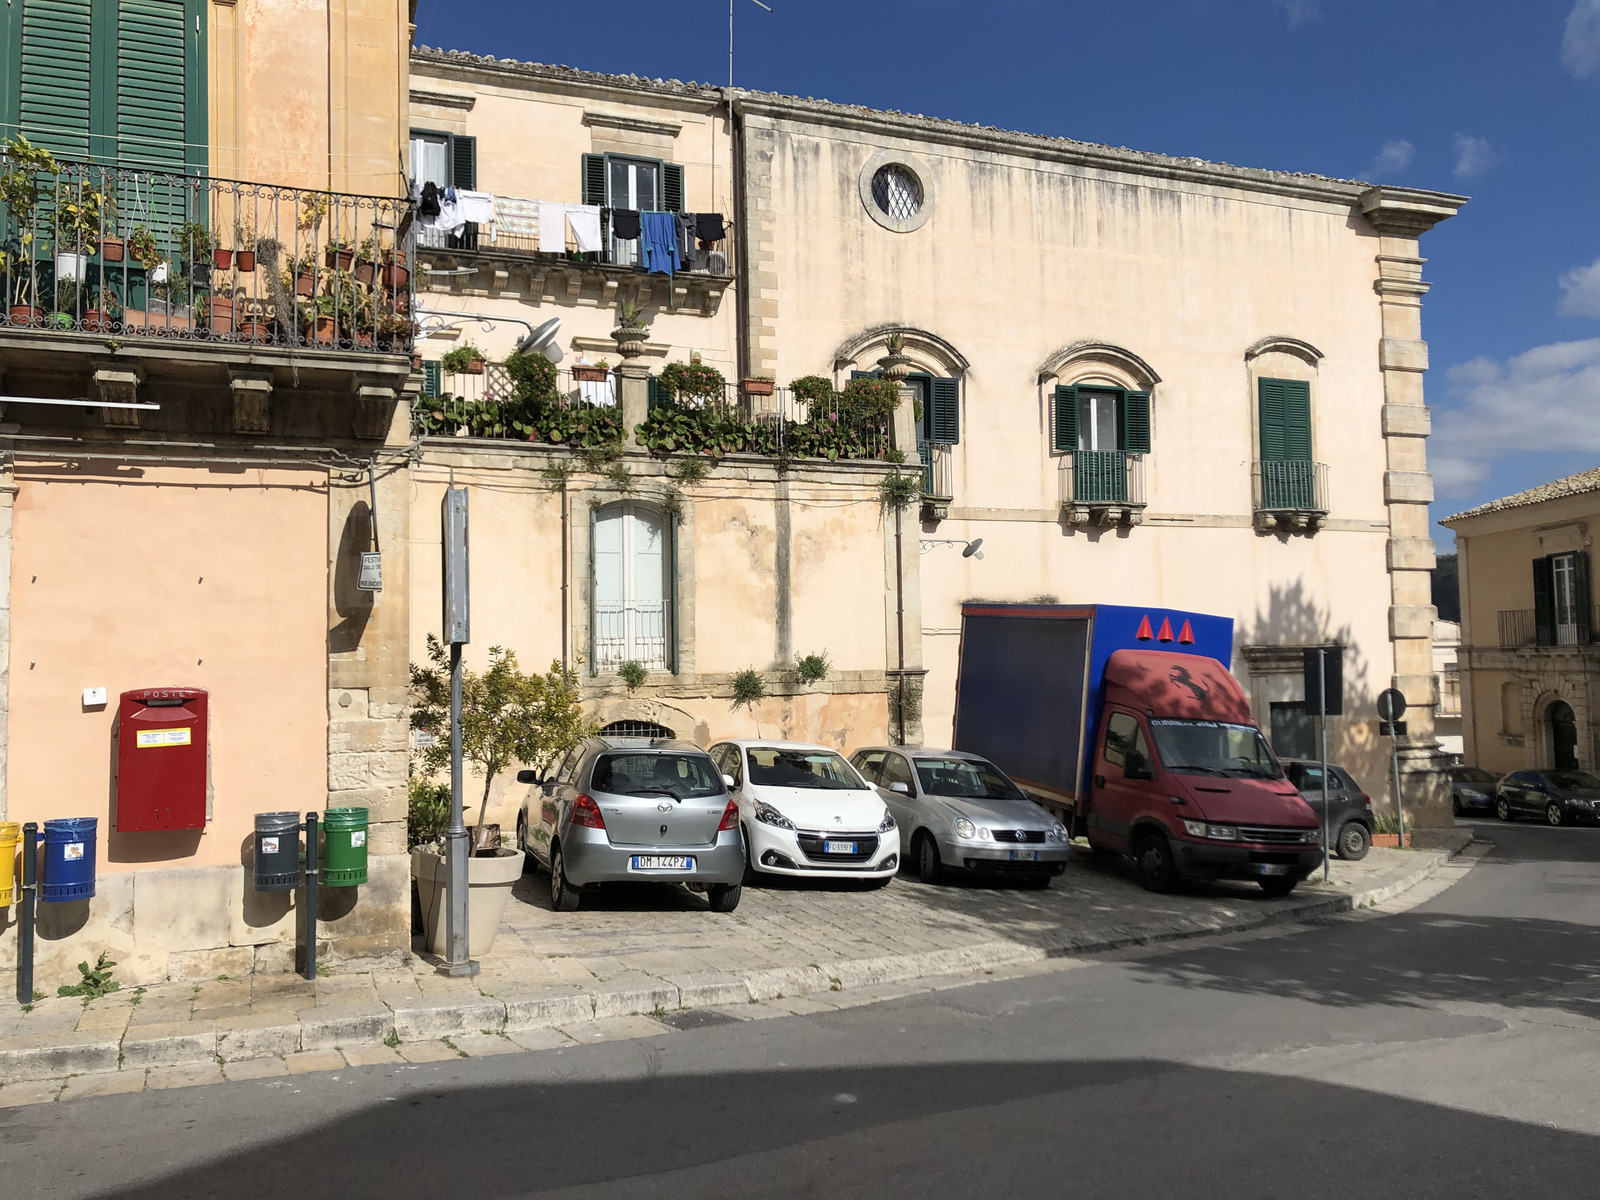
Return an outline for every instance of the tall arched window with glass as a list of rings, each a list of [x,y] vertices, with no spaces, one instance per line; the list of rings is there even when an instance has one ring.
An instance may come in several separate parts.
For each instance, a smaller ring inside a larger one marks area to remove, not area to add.
[[[593,567],[592,661],[595,672],[614,671],[627,662],[637,662],[650,671],[672,670],[674,565],[671,544],[672,519],[660,509],[635,501],[623,501],[594,511],[591,548]]]

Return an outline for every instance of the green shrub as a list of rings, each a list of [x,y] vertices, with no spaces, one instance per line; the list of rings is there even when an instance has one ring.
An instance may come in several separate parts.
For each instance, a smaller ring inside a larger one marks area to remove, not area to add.
[[[922,492],[922,481],[920,475],[897,471],[884,477],[879,486],[880,497],[883,504],[892,511],[901,511],[917,501]]]
[[[120,985],[111,978],[111,968],[118,964],[113,960],[109,960],[106,952],[100,952],[95,967],[90,968],[86,961],[78,963],[81,979],[77,985],[63,985],[58,988],[58,997],[79,996],[84,998],[86,1004],[91,1000],[119,990]]]
[[[448,373],[458,373],[466,371],[472,362],[484,360],[483,352],[473,343],[468,341],[446,353],[442,359],[442,369]]]
[[[721,400],[725,393],[725,379],[719,370],[702,363],[673,362],[664,367],[658,379],[658,387],[673,399]]]
[[[407,849],[439,841],[448,829],[451,815],[451,793],[448,783],[436,783],[414,777],[408,782]]]
[[[754,704],[765,698],[767,694],[764,682],[760,674],[751,667],[737,673],[732,680],[732,710],[737,710]]]
[[[630,660],[622,664],[618,669],[618,674],[631,692],[643,685],[647,677],[646,668],[638,661]]]
[[[803,655],[796,660],[796,676],[802,684],[808,685],[820,682],[827,677],[831,666],[830,660],[826,652]]]

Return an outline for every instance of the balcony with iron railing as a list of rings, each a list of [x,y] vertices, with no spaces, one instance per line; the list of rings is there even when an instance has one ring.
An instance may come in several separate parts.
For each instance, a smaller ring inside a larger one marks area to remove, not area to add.
[[[1256,528],[1261,531],[1282,530],[1293,532],[1313,532],[1321,528],[1328,514],[1328,465],[1307,459],[1257,460],[1252,463],[1252,496]]]
[[[840,394],[822,398],[797,395],[787,387],[774,387],[770,394],[751,394],[726,381],[695,395],[673,394],[653,376],[646,418],[636,434],[644,447],[661,453],[752,454],[784,459],[886,460],[892,445],[892,420],[888,414],[865,411]],[[555,367],[538,355],[510,362],[473,364],[478,368],[449,373],[431,361],[424,362],[424,389],[413,410],[417,433],[424,436],[485,437],[578,446],[625,439],[620,402],[621,382],[617,371],[597,366]]]
[[[1146,500],[1144,455],[1118,450],[1080,450],[1060,456],[1058,464],[1059,503],[1067,522],[1074,526],[1092,524],[1103,527],[1139,525],[1142,521]]]
[[[526,298],[566,301],[584,298],[606,303],[621,301],[676,310],[698,310],[704,315],[714,315],[731,280],[731,243],[725,223],[716,239],[689,237],[680,242],[679,265],[671,274],[651,272],[646,265],[642,238],[622,239],[614,234],[611,209],[602,210],[599,249],[580,250],[564,229],[546,238],[540,223],[555,211],[538,200],[495,195],[492,222],[484,225],[468,224],[458,233],[427,227],[418,230],[417,252],[430,286],[437,290],[484,286],[472,276],[491,271],[505,274],[498,290],[519,292]]]
[[[1579,621],[1577,612],[1552,613],[1549,620],[1541,622],[1535,609],[1498,611],[1499,649],[1512,649],[1556,647],[1573,647],[1600,644],[1600,607],[1593,607],[1589,610],[1587,623]]]
[[[5,288],[0,333],[13,343],[22,336],[59,350],[80,343],[103,353],[108,339],[120,345],[204,346],[256,356],[275,347],[314,357],[410,355],[413,333],[409,207],[406,200],[140,170],[63,160],[21,143],[9,143],[0,158],[0,287]]]

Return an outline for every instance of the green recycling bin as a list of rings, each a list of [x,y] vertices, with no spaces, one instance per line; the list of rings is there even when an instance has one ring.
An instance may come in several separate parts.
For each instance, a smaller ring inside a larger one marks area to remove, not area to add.
[[[323,816],[323,854],[319,881],[326,886],[354,886],[366,883],[368,870],[367,840],[369,813],[366,807],[337,807],[327,809]]]

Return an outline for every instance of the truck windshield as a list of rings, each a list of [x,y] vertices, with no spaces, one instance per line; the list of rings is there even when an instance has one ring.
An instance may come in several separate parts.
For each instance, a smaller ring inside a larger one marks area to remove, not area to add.
[[[1195,773],[1241,778],[1282,779],[1283,775],[1258,729],[1253,726],[1209,721],[1153,718],[1150,723],[1162,763],[1173,773]]]
[[[1003,773],[986,761],[957,758],[933,757],[919,757],[914,760],[922,790],[929,795],[969,799],[1026,800],[1025,796]]]
[[[868,787],[843,758],[831,751],[790,749],[774,747],[752,746],[747,750],[750,781],[755,785],[828,790],[860,790]]]

